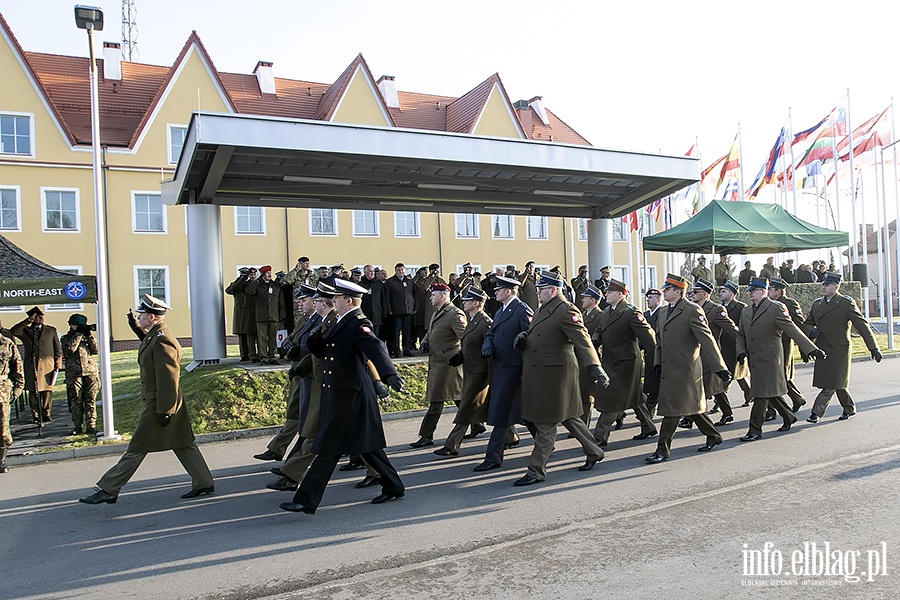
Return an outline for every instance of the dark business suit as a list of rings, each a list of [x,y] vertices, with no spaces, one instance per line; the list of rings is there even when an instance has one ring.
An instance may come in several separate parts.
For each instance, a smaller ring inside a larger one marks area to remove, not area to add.
[[[507,305],[496,312],[493,323],[486,333],[483,349],[489,348],[493,350],[490,383],[490,396],[487,419],[487,423],[493,426],[486,454],[486,461],[497,464],[502,463],[505,444],[518,440],[514,426],[521,421],[521,402],[523,359],[523,351],[513,350],[513,340],[520,332],[528,330],[533,314],[532,308],[515,296]]]

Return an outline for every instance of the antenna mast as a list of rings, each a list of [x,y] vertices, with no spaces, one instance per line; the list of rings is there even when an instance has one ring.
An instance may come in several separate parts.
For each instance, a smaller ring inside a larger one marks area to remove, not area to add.
[[[121,27],[123,58],[129,62],[133,62],[139,60],[139,53],[137,40],[138,34],[136,0],[122,0],[122,23]]]

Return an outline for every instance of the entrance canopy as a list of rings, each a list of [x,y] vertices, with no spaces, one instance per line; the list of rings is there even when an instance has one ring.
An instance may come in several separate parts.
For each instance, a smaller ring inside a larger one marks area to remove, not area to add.
[[[4,237],[0,235],[0,262],[3,266],[0,276],[0,306],[17,306],[29,304],[93,303],[97,301],[97,288],[95,276],[74,275],[54,268],[26,253]]]
[[[849,243],[848,233],[819,227],[795,217],[778,205],[752,202],[742,202],[714,200],[696,215],[684,223],[663,232],[644,238],[643,245],[645,250],[672,251],[691,253],[728,253],[741,254],[770,253],[845,246]]]
[[[190,123],[174,179],[162,185],[164,204],[197,204],[512,214],[592,218],[619,217],[698,180],[698,159],[608,150],[594,147],[428,131],[230,114],[194,112]]]

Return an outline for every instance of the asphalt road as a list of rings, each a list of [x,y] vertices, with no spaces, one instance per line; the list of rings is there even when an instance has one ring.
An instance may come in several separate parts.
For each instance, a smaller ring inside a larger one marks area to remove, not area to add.
[[[378,489],[354,490],[361,472],[337,473],[316,516],[282,512],[277,505],[292,495],[263,488],[276,478],[250,456],[264,449],[265,440],[255,439],[202,445],[216,479],[216,495],[193,501],[179,500],[190,482],[172,453],[150,455],[115,505],[87,506],[76,502],[116,459],[112,456],[17,467],[0,479],[0,594],[4,598],[130,598],[170,600],[200,598],[414,598],[429,597],[518,598],[758,598],[896,598],[900,571],[900,514],[896,511],[900,440],[895,423],[900,419],[900,358],[881,362],[854,363],[851,389],[861,412],[847,422],[836,421],[841,409],[835,401],[820,425],[805,424],[808,408],[800,411],[801,422],[789,433],[776,433],[777,423],[767,423],[764,440],[747,444],[736,439],[746,431],[747,408],[736,409],[737,422],[723,430],[726,442],[708,455],[695,452],[703,440],[697,430],[677,432],[671,461],[651,466],[643,463],[656,444],[630,440],[639,429],[633,417],[612,436],[606,459],[586,474],[575,471],[584,459],[575,442],[561,433],[546,482],[523,489],[511,485],[524,471],[531,445],[527,433],[499,470],[479,475],[471,471],[482,459],[487,436],[466,443],[459,458],[438,460],[429,450],[409,450],[419,423],[415,419],[386,422],[390,455],[407,485],[407,498],[378,506],[367,503]],[[811,371],[803,369],[796,380],[812,406]],[[828,574],[816,574],[816,560],[828,542]],[[450,418],[444,417],[438,430],[450,431]]]

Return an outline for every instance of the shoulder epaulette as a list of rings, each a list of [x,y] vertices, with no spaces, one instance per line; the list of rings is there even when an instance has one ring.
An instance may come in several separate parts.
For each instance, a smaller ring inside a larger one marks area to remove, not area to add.
[[[355,318],[360,319],[366,319],[366,316],[363,314],[359,314],[355,316],[357,317]]]

